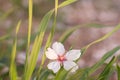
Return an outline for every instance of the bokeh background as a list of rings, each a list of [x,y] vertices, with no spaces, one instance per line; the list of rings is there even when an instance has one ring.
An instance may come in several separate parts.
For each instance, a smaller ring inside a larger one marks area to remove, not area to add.
[[[65,43],[65,48],[68,50],[71,46],[76,49],[79,49],[83,47],[93,41],[101,37],[111,31],[116,26],[120,23],[120,0],[78,0],[78,1],[70,5],[63,8],[59,9],[58,13],[57,22],[57,26],[53,42],[58,40],[63,33],[70,28],[74,27],[77,25],[82,25],[90,23],[95,23],[100,24],[100,26],[94,27],[83,27],[77,30],[69,37]],[[6,64],[4,65],[6,65],[3,69],[3,66],[0,72],[0,75],[8,71],[8,67],[10,58],[11,48],[14,36],[15,31],[15,27],[18,21],[22,19],[22,25],[21,25],[18,37],[18,51],[16,59],[18,65],[19,64],[24,64],[25,56],[26,42],[27,37],[28,17],[28,0],[0,0],[0,37],[1,37],[5,36],[5,39],[0,40],[0,65]],[[86,54],[84,54],[78,62],[80,67],[91,66],[95,63],[107,52],[117,46],[120,45],[120,30],[107,39],[99,43],[92,46],[87,50]],[[53,8],[54,8],[54,0],[32,0],[34,1],[33,12],[33,20],[32,35],[31,48],[32,46],[32,42],[34,39],[36,32],[37,34],[37,29],[40,22],[42,18],[47,12]],[[43,46],[43,48],[48,36],[51,26],[53,19],[50,20],[44,40]],[[40,63],[41,55],[40,56],[38,60],[38,64]],[[120,52],[120,51],[115,54],[119,56]],[[65,0],[59,0],[59,4],[60,3]],[[115,77],[114,75],[114,80],[116,80]]]

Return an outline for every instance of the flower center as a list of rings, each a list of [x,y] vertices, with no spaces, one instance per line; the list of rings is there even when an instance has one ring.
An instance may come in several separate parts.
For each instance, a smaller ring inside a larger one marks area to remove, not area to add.
[[[64,55],[62,56],[58,56],[58,61],[62,62],[66,60],[65,56]]]

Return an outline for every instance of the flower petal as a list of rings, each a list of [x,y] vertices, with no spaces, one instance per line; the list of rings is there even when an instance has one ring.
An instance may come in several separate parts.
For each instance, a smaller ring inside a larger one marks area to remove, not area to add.
[[[58,58],[58,57],[54,50],[50,48],[49,47],[45,54],[47,55],[45,56],[49,59],[54,60]]]
[[[64,61],[63,64],[64,69],[68,71],[69,70],[76,66],[77,64],[75,62],[69,61]]]
[[[60,67],[60,62],[56,61],[52,62],[47,65],[48,69],[50,69],[55,73],[59,71]]]
[[[54,43],[53,43],[52,47],[58,55],[63,55],[65,53],[65,49],[63,45],[64,44],[59,43],[61,42],[56,42]]]
[[[74,66],[70,72],[74,72],[79,68],[77,64],[76,66]]]
[[[72,61],[76,60],[80,57],[81,53],[80,50],[71,50],[67,52],[65,56],[67,60],[71,60]]]

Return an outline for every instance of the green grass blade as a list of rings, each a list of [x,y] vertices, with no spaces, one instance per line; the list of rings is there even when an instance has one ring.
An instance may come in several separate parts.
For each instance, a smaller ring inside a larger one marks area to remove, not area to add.
[[[89,24],[79,25],[68,30],[60,37],[59,41],[63,43],[64,43],[67,39],[73,32],[81,27],[95,27],[99,28],[104,26],[104,25],[92,23],[93,24]],[[120,29],[120,25],[119,25],[116,27],[110,32],[101,38],[89,44],[83,48],[82,49],[82,53],[84,53],[87,49],[88,48],[94,44],[98,43],[99,42],[104,40],[109,37],[114,33]]]
[[[88,69],[82,72],[82,75],[79,75],[79,79],[77,80],[87,80],[91,74],[93,74],[96,70],[100,68],[101,64],[102,66],[106,60],[114,54],[120,49],[120,46],[116,47],[110,51],[105,54],[98,62]],[[77,73],[76,72],[76,74],[77,74]]]
[[[117,66],[117,76],[118,80],[120,80],[120,66],[118,64]]]
[[[36,47],[35,45],[35,49],[33,48],[31,53],[30,56],[29,62],[27,67],[26,65],[27,69],[26,67],[25,78],[23,79],[28,80],[30,79],[33,72],[35,68],[36,63],[39,51],[39,50],[41,47],[44,35],[49,21],[54,11],[55,10],[52,10],[50,11],[45,15],[41,21],[40,25],[39,26],[39,30],[38,37],[35,42],[37,42]],[[68,4],[63,5],[65,6]],[[34,42],[34,44],[35,44],[35,43]],[[31,65],[32,65],[32,66],[31,67]]]
[[[105,54],[101,59],[102,60],[100,60],[95,64],[93,65],[89,71],[89,75],[93,73],[95,71],[103,64],[104,64],[105,61],[114,54],[120,49],[120,46],[119,46],[117,47],[116,47],[110,51]]]
[[[17,73],[15,63],[16,50],[17,44],[17,35],[21,22],[22,21],[19,21],[16,28],[16,38],[15,38],[12,50],[11,57],[10,70],[9,72],[10,80],[17,80]]]
[[[29,80],[30,79],[33,72],[35,68],[36,63],[38,56],[39,50],[41,47],[43,39],[47,26],[48,23],[53,13],[53,11],[51,11],[47,13],[43,18],[39,27],[39,33],[37,37],[36,38],[35,43],[34,41],[35,46],[33,46],[32,53],[31,51],[29,62],[27,66],[26,64],[25,76],[25,80]],[[32,64],[32,68],[31,66]]]
[[[42,57],[42,61],[38,71],[37,73],[38,77],[37,77],[39,80],[40,75],[39,75],[41,71],[42,67],[44,64],[46,58],[45,53],[46,49],[51,45],[52,39],[54,35],[56,24],[57,11],[58,7],[58,0],[55,0],[55,13],[54,20],[51,31],[48,37],[48,40],[47,41],[44,49],[44,53]]]
[[[115,58],[114,56],[111,60],[106,66],[97,79],[98,80],[109,80],[111,72],[113,65],[114,64],[116,59]]]
[[[92,27],[100,28],[105,26],[104,25],[95,23],[90,23],[88,24],[78,25],[74,27],[69,29],[63,33],[63,34],[59,39],[60,42],[64,43],[72,33],[82,27],[89,27],[87,28]]]
[[[5,11],[1,16],[0,14],[0,21],[4,20],[4,19],[8,18],[9,15],[13,13],[14,9],[15,8],[13,8],[9,9],[6,13]]]
[[[89,69],[87,68],[82,68],[84,69],[81,68],[79,69],[75,72],[75,73],[70,75],[67,79],[68,80],[87,80],[88,74]]]
[[[4,40],[9,37],[9,34],[7,34],[5,35],[0,37],[0,41]]]
[[[43,70],[41,74],[39,79],[37,80],[47,80],[49,75],[52,73],[47,69],[48,70]]]
[[[61,5],[60,3],[59,7],[63,7],[72,3],[78,1],[76,0],[68,0],[64,1]]]
[[[39,32],[43,31],[43,29],[44,31],[52,15],[54,11],[54,9],[52,10],[50,10],[43,18],[39,27]],[[65,1],[59,5],[58,4],[58,8],[60,8],[68,5],[76,1],[77,0],[68,0],[66,1]],[[45,26],[45,27],[41,27],[44,26]]]
[[[10,35],[12,31],[9,32],[5,35],[0,37],[0,41],[4,40],[9,37],[10,37]],[[18,31],[20,26],[21,21],[19,21],[18,26],[16,28],[16,35]]]
[[[25,67],[25,71],[26,73],[26,69],[28,65],[28,62],[29,50],[31,38],[31,34],[32,24],[32,17],[33,5],[33,0],[29,0],[28,2],[29,2],[28,12],[29,10],[28,15],[29,15],[28,18],[29,18],[28,21],[29,19],[28,24],[28,32],[27,45],[26,56]],[[24,77],[25,77],[25,76],[24,75]]]
[[[36,65],[37,56],[36,52],[37,54],[38,48],[38,42],[37,44],[38,40],[38,38],[37,36],[34,42],[33,46],[29,60],[26,70],[25,75],[25,79],[23,80],[30,80],[31,76]]]
[[[30,79],[33,72],[35,68],[37,59],[38,57],[39,50],[41,47],[43,39],[47,26],[48,23],[53,13],[53,11],[51,11],[47,13],[43,18],[39,27],[39,32],[38,36],[37,36],[35,41],[34,44],[36,46],[33,46],[32,51],[30,55],[30,57],[29,61],[28,66],[26,65],[25,79],[25,80],[29,80]],[[32,68],[31,66],[32,64]]]
[[[29,17],[28,30],[28,43],[27,48],[29,48],[30,44],[31,33],[32,23],[32,17],[33,5],[33,0],[29,0],[29,14],[28,12]]]
[[[1,77],[0,80],[3,80]]]
[[[12,51],[11,61],[10,65],[10,69],[9,73],[10,77],[10,80],[17,80],[17,73],[15,64],[15,60],[16,50],[16,40],[15,40]]]
[[[56,0],[55,3],[55,15],[54,20],[51,31],[48,37],[48,39],[46,43],[45,48],[44,50],[45,52],[47,48],[51,45],[52,39],[54,35],[56,25],[56,21],[57,11],[58,7],[60,8],[61,7],[63,7],[75,1],[76,0],[73,0],[69,1],[71,0],[66,1],[61,4],[60,5],[60,6],[58,6],[58,2],[58,0]],[[44,54],[43,53],[42,60],[40,68],[39,66],[38,74],[40,74],[40,72],[44,63],[46,58],[45,53],[44,51]],[[63,6],[61,6],[61,5],[62,5]]]
[[[63,34],[59,39],[60,42],[63,43],[64,43],[73,32],[81,27],[82,26],[78,26],[74,27],[70,29],[69,28],[66,32],[65,30],[65,34],[64,32]]]
[[[114,33],[120,29],[120,24],[117,26],[111,31],[102,37],[94,41],[86,46],[82,48],[82,54],[85,53],[85,52],[89,47],[93,45],[106,39],[112,35]]]
[[[48,22],[49,22],[52,15],[54,11],[55,10],[52,10],[50,11],[45,15],[41,21],[40,25],[39,26],[39,35],[41,32],[45,32],[46,30],[46,26],[47,28]]]
[[[16,28],[16,34],[17,36],[21,23],[21,21],[19,21]]]
[[[56,75],[54,80],[66,80],[67,75],[69,71],[67,71],[62,68],[61,68],[57,74]]]

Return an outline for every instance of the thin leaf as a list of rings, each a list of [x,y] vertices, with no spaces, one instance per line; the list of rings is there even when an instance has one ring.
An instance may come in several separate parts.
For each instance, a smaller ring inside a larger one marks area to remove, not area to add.
[[[28,12],[29,17],[28,30],[28,44],[27,46],[29,49],[31,35],[32,22],[32,17],[33,5],[33,0],[29,0],[29,14]]]
[[[0,20],[2,20],[6,19],[12,12],[13,14],[14,8],[9,9],[6,13],[5,11],[0,17]]]
[[[38,37],[37,36],[34,42],[33,46],[30,57],[26,70],[24,78],[24,80],[30,80],[31,76],[36,65],[36,59],[34,58],[37,58],[37,54],[33,54],[36,53],[38,49],[37,46],[38,42],[37,44]]]
[[[76,73],[71,74],[68,78],[67,80],[87,80],[89,68],[82,68],[84,69],[81,68],[77,70]]]
[[[46,43],[44,51],[51,45],[53,36],[54,36],[55,29],[56,25],[56,21],[57,11],[58,7],[61,8],[59,7],[63,7],[67,5],[76,1],[77,0],[68,0],[64,2],[58,6],[58,0],[55,0],[55,15],[53,25],[50,33],[48,37],[48,39]],[[45,53],[45,52],[44,53],[42,59],[41,65],[38,71],[38,74],[40,74],[40,72],[44,63],[46,58]]]
[[[52,73],[48,70],[44,70],[44,72],[43,70],[40,76],[39,80],[47,80],[49,75]]]
[[[95,27],[100,26],[98,27],[103,27],[104,25],[97,24],[91,23],[93,24],[87,24],[79,25],[68,30],[60,37],[59,41],[63,43],[67,40],[67,39],[73,32],[81,27]],[[86,46],[82,48],[82,54],[85,53],[86,50],[91,46],[106,39],[112,35],[114,33],[120,29],[120,25],[117,26],[111,31],[107,34],[100,38],[94,41]]]
[[[14,41],[14,43],[12,48],[11,59],[10,68],[9,75],[11,80],[17,80],[17,73],[15,63],[16,52],[17,42],[17,35],[21,22],[22,21],[19,21],[16,28],[16,37]]]
[[[78,1],[76,0],[68,0],[64,1],[61,5],[60,3],[59,7],[63,7],[72,3]]]
[[[56,75],[54,80],[66,80],[67,75],[69,71],[64,70],[64,68],[61,68],[57,74]]]
[[[52,10],[50,10],[43,18],[41,22],[43,24],[40,24],[39,28],[39,32],[44,31],[42,30],[46,30],[45,29],[54,11],[54,9]],[[67,0],[65,1],[59,5],[58,4],[58,8],[60,8],[68,5],[78,0]],[[41,27],[41,26],[45,26],[45,27]],[[50,14],[51,14],[51,15],[50,16]]]
[[[105,61],[114,54],[119,50],[120,50],[120,46],[116,47],[110,51],[105,54],[101,59],[102,60],[100,60],[95,64],[93,65],[89,71],[89,75],[93,73],[95,71],[103,64],[104,64]]]
[[[120,49],[120,47],[117,47],[112,50],[106,53],[101,59],[102,60],[100,60],[90,68],[85,71],[84,71],[80,74],[78,73],[75,74],[77,75],[78,74],[79,75],[79,79],[77,77],[77,79],[74,77],[73,80],[74,78],[77,80],[84,80],[88,80],[90,75],[94,73],[99,67],[100,69],[101,64],[102,66],[106,60],[116,52]],[[72,80],[72,79],[71,78],[71,80]]]
[[[36,40],[34,44],[37,42],[35,49],[33,45],[32,53],[31,51],[29,62],[27,67],[26,65],[25,77],[25,80],[30,80],[32,74],[35,68],[36,63],[39,51],[39,50],[41,47],[44,35],[49,21],[54,11],[55,10],[52,10],[48,12],[43,18],[40,24],[39,29],[38,39],[36,39],[37,41]],[[67,4],[64,4],[65,7]],[[32,66],[31,67],[31,65],[32,65]]]
[[[82,26],[78,26],[74,27],[70,29],[69,29],[64,33],[63,34],[60,38],[59,41],[62,43],[64,43],[67,39],[73,32],[81,27]]]
[[[28,15],[29,15],[28,18],[29,18],[28,25],[28,32],[27,45],[26,55],[25,66],[25,72],[26,74],[26,69],[28,65],[28,62],[29,50],[31,38],[31,34],[32,24],[32,16],[33,12],[32,14],[33,8],[33,0],[29,0],[28,3],[29,1],[29,5],[28,12],[29,10]],[[24,76],[25,78],[25,73]]]
[[[120,66],[118,64],[117,66],[117,76],[118,80],[120,80]]]
[[[9,37],[9,34],[5,35],[0,37],[0,41],[4,40]]]
[[[86,46],[82,48],[82,52],[83,50],[82,54],[84,54],[87,49],[91,46],[106,39],[112,35],[114,33],[120,29],[120,24],[117,26],[111,31],[102,37],[94,41]]]
[[[16,29],[16,34],[17,36],[21,23],[21,21],[19,21],[17,26]]]
[[[0,37],[0,41],[1,41],[9,37],[11,33],[10,31],[9,33],[8,33],[5,35]],[[16,28],[16,33],[17,35],[21,22],[21,21],[19,21],[18,26]]]
[[[43,53],[41,65],[39,68],[37,75],[39,76],[41,70],[43,65],[44,65],[45,60],[46,58],[45,53],[46,49],[50,46],[54,35],[56,24],[57,11],[58,7],[58,0],[55,0],[55,11],[54,20],[51,31],[48,37],[48,39],[45,46],[44,51],[44,55]],[[39,77],[38,76],[38,78],[39,78]]]
[[[116,60],[114,56],[111,60],[106,66],[99,76],[97,80],[109,80],[112,68],[115,61]]]
[[[74,27],[69,29],[63,33],[63,34],[59,39],[60,42],[64,43],[72,33],[82,27],[89,27],[87,28],[91,27],[95,27],[99,28],[104,27],[104,25],[95,23],[90,23],[88,24],[78,25]]]

